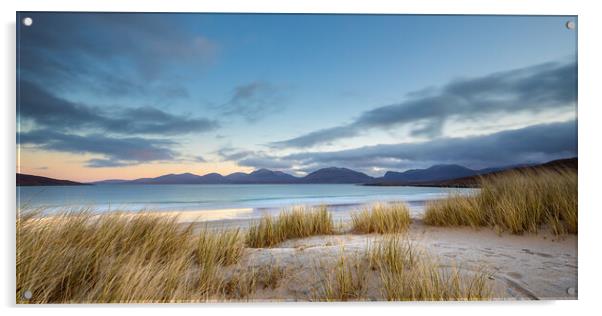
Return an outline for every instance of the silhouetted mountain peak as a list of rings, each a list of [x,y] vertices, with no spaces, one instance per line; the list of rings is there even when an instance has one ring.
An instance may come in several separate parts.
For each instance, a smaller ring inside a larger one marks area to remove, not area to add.
[[[349,169],[345,168],[333,167],[327,167],[315,171],[305,176],[302,181],[306,183],[363,183],[372,180],[373,178],[363,173]]]
[[[268,169],[262,168],[249,173],[251,174],[248,175],[255,176],[271,175],[278,174],[285,174],[279,171],[273,171]]]
[[[52,178],[33,175],[26,174],[16,173],[16,185],[19,186],[62,186],[85,185],[89,184],[67,180],[57,179]]]
[[[463,177],[476,175],[478,172],[460,165],[452,164],[438,164],[425,169],[413,169],[402,172],[389,171],[384,174],[383,180],[388,181],[415,182],[430,181],[458,178]]]
[[[454,169],[469,170],[473,170],[466,167],[460,165],[454,164],[436,164],[438,165],[433,165],[430,167],[426,169],[429,170],[440,170],[444,169],[447,170]]]
[[[204,175],[204,177],[209,176],[218,176],[222,177],[222,175],[218,173],[214,173],[216,172],[212,173],[209,173]]]

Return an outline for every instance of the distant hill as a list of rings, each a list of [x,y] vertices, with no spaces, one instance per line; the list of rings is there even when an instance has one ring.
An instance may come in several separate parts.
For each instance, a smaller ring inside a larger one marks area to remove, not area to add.
[[[199,177],[197,184],[224,184],[228,183],[228,180],[223,176],[217,173],[210,173]]]
[[[225,178],[234,183],[243,184],[251,183],[256,184],[268,184],[266,183],[274,184],[297,183],[299,180],[299,178],[283,172],[279,171],[274,171],[266,169],[260,169],[247,174],[243,173],[239,173],[231,174]]]
[[[212,173],[201,176],[190,173],[176,174],[170,174],[152,178],[142,178],[134,180],[109,180],[94,182],[94,184],[283,184],[306,183],[364,183],[370,181],[374,178],[360,172],[345,168],[337,168],[333,167],[321,169],[311,173],[304,177],[297,177],[280,171],[276,171],[265,169],[260,169],[247,174],[239,172],[224,176],[216,173]]]
[[[425,169],[414,169],[403,172],[398,172],[388,171],[383,177],[378,179],[378,181],[405,182],[435,181],[449,179],[478,175],[478,171],[474,170],[458,165],[435,165]]]
[[[108,179],[108,180],[97,181],[89,184],[95,184],[99,185],[108,184],[106,185],[113,184],[122,184],[129,181],[129,180],[112,179]]]
[[[176,174],[170,174],[152,178],[143,178],[132,180],[110,180],[94,182],[94,184],[271,184],[298,183],[300,178],[295,177],[289,174],[279,171],[273,171],[266,169],[260,169],[248,174],[239,172],[224,176],[217,173],[212,173],[201,176],[190,173]]]
[[[153,178],[143,178],[132,180],[107,180],[94,182],[94,184],[163,184],[221,184],[229,182],[221,175],[216,173],[212,173],[202,176],[197,175],[190,173],[183,173],[181,174],[169,174]]]
[[[511,167],[499,168],[490,168],[478,170],[472,170],[477,174],[462,177],[442,179],[437,179],[417,181],[382,181],[385,177],[377,179],[375,181],[365,184],[367,185],[382,186],[422,186],[445,187],[477,187],[481,178],[500,174],[506,172],[513,171],[522,172],[520,171],[538,170],[547,169],[545,170],[564,169],[578,169],[578,158],[573,158],[554,160],[546,163],[540,164],[520,165]]]
[[[131,184],[194,184],[198,183],[200,176],[189,173],[185,173],[181,174],[169,174],[161,176],[154,178],[144,178],[135,180],[128,182]]]
[[[85,183],[75,182],[73,181],[56,179],[52,178],[45,177],[26,174],[16,173],[16,185],[19,186],[67,186],[84,185],[88,185]]]
[[[435,165],[425,169],[413,169],[402,172],[388,171],[383,177],[375,178],[361,172],[345,168],[331,167],[317,170],[303,177],[297,177],[283,172],[266,169],[261,169],[248,173],[238,172],[223,176],[217,173],[211,173],[202,176],[190,173],[174,174],[169,174],[153,178],[142,178],[134,180],[109,180],[94,182],[94,184],[293,184],[297,183],[312,184],[361,184],[379,186],[475,186],[478,182],[479,176],[498,173],[507,170],[516,170],[538,168],[549,168],[557,166],[577,168],[577,158],[558,160],[539,165],[519,165],[496,167],[474,170],[458,165]]]
[[[317,170],[307,175],[301,179],[302,184],[303,183],[365,183],[370,181],[374,179],[374,178],[360,172],[345,168],[330,167]]]

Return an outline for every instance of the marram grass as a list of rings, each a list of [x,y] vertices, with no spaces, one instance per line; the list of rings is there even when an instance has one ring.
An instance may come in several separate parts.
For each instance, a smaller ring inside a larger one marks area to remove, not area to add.
[[[96,215],[84,211],[46,217],[25,214],[17,220],[17,303],[113,303],[237,301],[253,299],[258,291],[273,291],[289,282],[287,268],[274,262],[248,266],[243,259],[245,236],[240,230],[210,230],[206,227],[197,228],[179,223],[176,218],[149,214],[116,213]],[[311,299],[329,301],[366,300],[371,289],[370,299],[407,300],[491,299],[491,291],[484,271],[467,275],[455,270],[443,269],[415,248],[407,239],[394,235],[389,235],[366,249],[353,255],[343,256],[315,272],[320,285]],[[331,217],[325,208],[289,212],[268,221],[270,234],[279,231],[278,239],[333,233]],[[24,296],[25,292],[31,292],[31,299]],[[268,239],[267,245],[276,242]]]
[[[225,299],[222,293],[224,280],[221,272],[222,267],[238,262],[243,250],[243,240],[239,231],[205,231],[195,232],[191,226],[182,227],[175,217],[165,217],[146,214],[118,214],[94,215],[83,211],[43,218],[34,216],[21,216],[17,221],[17,303],[41,303],[166,302],[218,300]],[[28,291],[32,294],[29,300],[24,295]]]
[[[370,209],[366,209],[351,214],[352,222],[352,231],[358,233],[377,233],[381,234],[390,233],[397,233],[406,231],[409,227],[411,223],[411,220],[408,207],[403,203],[393,203],[389,204],[379,203],[373,205]]]
[[[380,273],[382,297],[390,301],[409,301],[424,300],[428,301],[451,300],[491,300],[495,295],[489,279],[491,274],[484,269],[477,269],[476,271],[462,270],[454,266],[450,267],[441,266],[436,260],[414,246],[411,242],[403,237],[392,235],[384,238],[369,250],[368,255],[372,264]]]
[[[335,229],[331,214],[326,207],[311,208],[299,207],[295,207],[290,210],[281,212],[276,218],[268,214],[263,216],[257,223],[249,228],[246,238],[246,243],[248,247],[255,248],[270,247],[288,239],[308,237],[315,235],[326,235],[335,233]]]
[[[366,300],[369,273],[371,272],[363,255],[356,253],[349,255],[345,255],[344,250],[332,268],[322,264],[316,269],[316,273],[320,276],[320,280],[318,288],[314,290],[312,300],[317,301],[357,301]]]
[[[536,232],[544,225],[548,227],[557,235],[569,233],[574,234],[578,233],[578,224],[577,171],[568,169],[555,170],[513,171],[482,178],[479,193],[467,196],[451,195],[449,198],[428,203],[424,218],[425,224],[440,226],[490,226],[502,231],[508,231],[514,234],[521,234],[525,232]]]
[[[450,267],[443,266],[424,252],[419,250],[410,242],[406,238],[396,234],[390,234],[377,241],[363,253],[347,254],[343,253],[328,273],[324,273],[319,285],[313,294],[313,300],[322,301],[362,301],[372,299],[395,301],[473,300],[492,300],[495,296],[491,279],[491,273],[482,268],[473,271],[460,269],[454,266]],[[370,278],[376,278],[376,284],[370,284]],[[377,289],[379,293],[369,293],[370,289]],[[319,267],[323,271],[325,267]]]

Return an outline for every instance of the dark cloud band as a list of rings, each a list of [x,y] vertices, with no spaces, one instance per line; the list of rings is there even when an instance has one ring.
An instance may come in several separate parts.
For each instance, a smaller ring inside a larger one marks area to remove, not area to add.
[[[218,122],[208,119],[174,115],[152,107],[123,108],[112,111],[82,104],[78,104],[56,96],[46,91],[34,83],[22,79],[19,84],[18,113],[22,119],[31,119],[40,127],[50,128],[54,130],[73,131],[91,129],[95,129],[105,132],[131,135],[132,134],[174,135],[188,133],[205,132],[218,128]]]
[[[33,130],[35,131],[17,133],[17,140],[18,144],[27,145],[33,145],[40,149],[78,154],[98,154],[106,157],[92,159],[87,162],[87,166],[92,167],[111,167],[131,165],[159,161],[169,161],[177,159],[177,154],[169,148],[175,143],[168,140],[151,139],[135,137],[115,138],[97,134],[83,135],[85,136],[57,132],[50,130]]]
[[[534,125],[520,129],[504,131],[488,135],[459,138],[441,138],[429,141],[416,143],[405,143],[367,146],[348,150],[325,152],[309,152],[294,154],[282,157],[269,157],[261,154],[251,153],[236,157],[241,165],[256,167],[287,169],[297,166],[309,170],[331,166],[347,167],[372,173],[377,168],[381,170],[400,170],[422,166],[428,166],[436,164],[458,164],[474,168],[481,168],[532,162],[542,162],[565,157],[572,157],[577,155],[577,122],[573,120],[568,122]]]
[[[496,73],[483,77],[453,81],[435,92],[418,94],[401,103],[381,107],[365,112],[349,124],[319,130],[287,140],[271,143],[272,148],[300,148],[331,143],[339,139],[357,136],[368,130],[377,128],[384,129],[404,125],[410,126],[412,134],[432,138],[441,136],[442,125],[451,118],[477,119],[494,114],[505,115],[510,113],[525,112],[534,113],[561,108],[573,111],[577,100],[577,66],[575,62],[568,63],[552,62],[514,70]]]

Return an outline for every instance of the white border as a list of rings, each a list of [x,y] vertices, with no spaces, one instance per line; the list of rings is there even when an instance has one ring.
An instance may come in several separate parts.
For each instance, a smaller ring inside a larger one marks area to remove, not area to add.
[[[599,60],[602,55],[599,38],[602,17],[594,1],[525,0],[521,1],[449,0],[419,0],[411,1],[363,0],[303,0],[299,1],[257,0],[186,1],[182,0],[111,1],[93,0],[82,1],[68,0],[51,1],[17,0],[2,2],[2,67],[4,73],[0,76],[3,102],[1,147],[3,151],[1,172],[3,206],[1,210],[2,252],[0,284],[2,308],[8,313],[31,314],[37,313],[80,316],[82,312],[97,315],[109,313],[143,313],[147,315],[163,315],[167,312],[198,314],[214,313],[238,315],[250,313],[254,314],[297,315],[320,313],[342,313],[351,315],[371,313],[373,308],[378,308],[377,313],[431,314],[494,315],[530,314],[569,315],[596,308],[596,302],[600,301],[601,274],[598,270],[602,262],[600,252],[600,238],[601,209],[596,202],[601,186],[602,177],[599,166],[602,161],[600,148],[601,138],[600,109],[602,105],[600,79],[601,69]],[[14,305],[15,255],[14,251],[15,185],[15,13],[17,11],[103,11],[186,12],[226,12],[371,13],[438,14],[521,14],[578,15],[579,48],[579,204],[580,208],[579,279],[579,301],[531,302],[423,303],[286,304],[152,305],[106,305],[80,310],[81,306],[49,306],[29,308]]]

